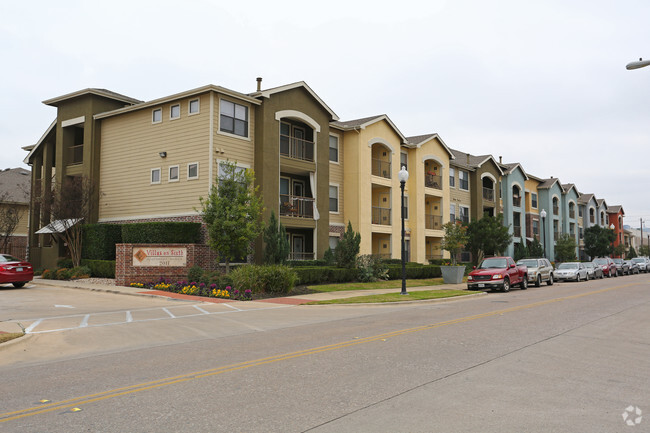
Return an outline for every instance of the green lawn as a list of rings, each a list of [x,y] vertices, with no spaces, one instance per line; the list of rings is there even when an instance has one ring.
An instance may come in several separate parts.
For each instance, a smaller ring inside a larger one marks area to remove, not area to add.
[[[401,288],[402,280],[382,280],[382,281],[362,283],[360,282],[355,282],[334,284],[312,285],[308,286],[308,290],[315,292],[330,292],[352,290],[390,289],[395,288]],[[444,284],[442,278],[433,278],[429,279],[406,279],[406,287],[416,287],[440,285]]]
[[[378,295],[360,296],[357,297],[311,302],[306,305],[339,304],[366,303],[403,302],[404,301],[436,299],[461,296],[480,293],[476,291],[460,290],[446,290],[413,291],[406,295],[402,295],[398,292]]]
[[[13,339],[21,337],[25,334],[21,333],[10,333],[0,332],[0,344]]]

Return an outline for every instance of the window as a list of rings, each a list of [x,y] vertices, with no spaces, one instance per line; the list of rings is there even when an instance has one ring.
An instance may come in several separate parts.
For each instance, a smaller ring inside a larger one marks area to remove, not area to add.
[[[461,220],[463,224],[469,224],[469,208],[464,206],[459,206],[460,220]]]
[[[225,100],[221,100],[220,105],[220,131],[233,134],[244,137],[248,137],[248,107]]]
[[[580,218],[584,217],[583,216],[583,208],[584,207],[580,206],[578,208],[578,213]]]
[[[329,211],[332,212],[338,212],[338,186],[334,185],[330,185],[329,188]]]
[[[340,239],[339,236],[329,236],[329,247],[331,250],[335,250],[338,245]]]
[[[339,149],[338,142],[338,137],[330,135],[329,138],[329,161],[334,162],[338,162],[338,153]]]
[[[408,156],[406,152],[401,152],[400,155],[400,171],[402,167],[405,167],[406,170],[408,170]]]
[[[195,114],[199,113],[199,99],[192,99],[194,100],[190,100],[188,110],[189,114]]]
[[[170,166],[169,169],[169,182],[174,182],[179,180],[179,166],[177,165],[173,166]]]
[[[197,179],[198,179],[199,171],[198,172],[199,167],[199,163],[197,161],[196,163],[192,163],[188,164],[187,176],[188,180]]]
[[[455,211],[455,204],[450,204],[450,222],[455,222],[456,218]]]
[[[459,170],[459,186],[461,190],[465,190],[468,191],[469,189],[469,172],[461,170]]]
[[[159,109],[154,109],[152,112],[152,123],[161,123],[162,121],[162,108],[157,108]]]
[[[455,187],[455,169],[453,168],[449,168],[449,183],[450,187]]]
[[[408,197],[406,194],[403,198],[403,200],[404,216],[405,219],[408,219]]]
[[[535,193],[531,193],[531,206],[536,209],[538,207],[538,203],[537,194]]]
[[[224,178],[225,179],[226,178],[226,174],[224,169],[225,165],[226,164],[220,163],[218,164],[219,168],[218,173],[219,185],[221,185]],[[236,175],[246,170],[246,167],[236,166],[234,171],[234,175]]]
[[[151,169],[151,176],[150,178],[151,184],[159,184],[161,181],[161,169],[159,168],[155,168],[157,169]]]
[[[533,220],[532,223],[533,234],[536,235],[540,234],[539,233],[539,223],[537,220]]]
[[[170,107],[170,119],[175,119],[180,118],[180,104],[175,104]]]

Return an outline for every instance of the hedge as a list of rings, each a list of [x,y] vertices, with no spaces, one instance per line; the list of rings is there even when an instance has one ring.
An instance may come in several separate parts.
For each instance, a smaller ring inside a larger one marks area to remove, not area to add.
[[[338,283],[356,281],[359,271],[357,268],[341,268],[329,266],[328,267],[320,266],[313,266],[311,267],[298,267],[294,269],[298,277],[298,283],[302,285],[313,284]]]
[[[115,278],[115,260],[94,260],[82,259],[82,266],[86,266],[90,269],[92,277],[107,278]]]
[[[115,260],[116,256],[115,248],[115,244],[122,242],[122,226],[119,224],[87,224],[83,226],[82,259],[97,260]]]
[[[286,294],[294,287],[297,279],[296,274],[293,269],[287,266],[277,265],[249,265],[238,267],[229,274],[233,282],[233,286],[241,292],[249,290],[254,294],[265,293]]]
[[[440,267],[436,265],[408,265],[405,269],[407,279],[416,279],[439,278],[442,276]],[[388,265],[388,279],[402,279],[401,265]]]
[[[158,243],[162,244],[171,243],[200,243],[201,239],[201,224],[188,222],[149,222],[145,223],[122,224],[122,243]]]

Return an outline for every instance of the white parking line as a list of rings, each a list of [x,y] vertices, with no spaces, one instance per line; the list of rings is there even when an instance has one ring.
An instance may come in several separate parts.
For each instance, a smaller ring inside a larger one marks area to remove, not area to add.
[[[238,311],[242,311],[242,310],[236,307],[226,303],[227,304],[221,304],[227,307],[231,308]]]
[[[90,317],[90,314],[86,314],[83,319],[79,327],[87,327],[88,325],[88,321]]]
[[[28,327],[26,328],[25,329],[25,333],[28,334],[37,326],[44,320],[42,319],[38,319]]]
[[[130,311],[126,311],[126,322],[129,323],[133,321],[132,315]]]
[[[175,318],[177,317],[168,310],[168,309],[163,307],[162,310],[166,312],[171,318]]]
[[[204,314],[210,314],[209,312],[203,309],[197,305],[193,305],[194,308],[200,311]]]

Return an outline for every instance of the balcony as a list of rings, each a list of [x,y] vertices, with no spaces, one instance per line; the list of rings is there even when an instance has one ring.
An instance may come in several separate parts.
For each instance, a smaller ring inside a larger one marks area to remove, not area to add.
[[[483,187],[483,199],[487,201],[494,202],[494,189]]]
[[[513,196],[513,206],[516,207],[521,207],[521,197],[517,196]]]
[[[314,253],[312,252],[291,252],[289,255],[289,260],[299,261],[308,260],[314,260]]]
[[[391,225],[391,208],[378,207],[374,206],[372,208],[372,224],[385,225]]]
[[[591,215],[590,218],[590,223],[593,224],[595,223],[595,219],[593,215]]]
[[[304,218],[309,218],[313,219],[313,207],[314,199],[309,197],[304,197],[292,195],[280,194],[280,216],[286,216]]]
[[[513,231],[514,237],[520,238],[521,236],[521,226],[513,226]]]
[[[287,157],[304,161],[313,162],[314,160],[314,143],[303,139],[281,134],[280,139],[280,154]]]
[[[574,219],[575,219],[575,210],[569,210],[569,218]]]
[[[438,215],[433,215],[425,214],[425,229],[442,230],[442,216]]]
[[[83,144],[78,145],[73,145],[68,148],[68,160],[70,165],[77,164],[83,164]]]
[[[556,205],[554,205],[553,208],[553,215],[559,215],[559,207]]]
[[[442,177],[438,175],[427,173],[425,175],[425,187],[438,189],[442,191]]]
[[[386,161],[378,159],[372,158],[372,175],[383,177],[391,180],[391,165],[390,161]]]

